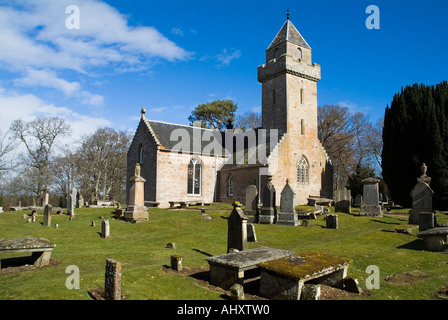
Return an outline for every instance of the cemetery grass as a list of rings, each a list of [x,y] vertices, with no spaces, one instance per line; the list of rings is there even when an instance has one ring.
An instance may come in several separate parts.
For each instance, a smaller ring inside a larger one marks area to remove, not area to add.
[[[150,221],[134,224],[114,219],[114,208],[90,208],[76,209],[76,218],[70,222],[67,215],[52,215],[52,227],[43,227],[43,213],[39,212],[36,223],[28,223],[22,216],[30,211],[0,213],[1,238],[43,237],[56,244],[52,254],[51,265],[42,269],[9,267],[0,271],[0,300],[92,300],[88,290],[104,287],[105,259],[110,258],[122,262],[122,293],[127,300],[218,300],[226,297],[223,291],[207,284],[208,266],[205,257],[227,253],[227,218],[231,211],[231,204],[213,204],[209,207],[192,207],[181,210],[149,208]],[[426,300],[437,299],[436,292],[448,284],[448,254],[423,251],[423,243],[416,235],[418,228],[408,234],[381,231],[400,225],[407,225],[407,215],[393,214],[382,217],[362,217],[352,208],[352,214],[338,213],[339,229],[325,229],[324,214],[311,221],[311,227],[255,224],[257,242],[248,242],[248,248],[267,246],[294,251],[298,254],[308,251],[320,251],[330,253],[354,260],[348,270],[348,277],[357,278],[363,289],[370,292],[361,296],[350,295],[349,299],[398,300]],[[376,265],[379,269],[380,288],[367,290],[366,283],[370,274],[365,271],[369,265]],[[71,273],[66,273],[66,268],[72,265],[79,267],[80,289],[67,289],[66,282]],[[170,257],[173,253],[183,257],[184,271],[178,273],[170,269]],[[102,217],[110,221],[110,238],[104,239],[100,237]],[[3,264],[17,257],[30,255],[24,254],[0,254]],[[443,212],[438,212],[439,223],[448,222],[448,215]],[[164,248],[170,241],[176,243],[177,249]],[[205,215],[201,214],[201,208],[207,209]],[[92,219],[97,226],[90,226]],[[59,225],[58,229],[54,228],[55,223]],[[203,219],[209,215],[211,220]]]

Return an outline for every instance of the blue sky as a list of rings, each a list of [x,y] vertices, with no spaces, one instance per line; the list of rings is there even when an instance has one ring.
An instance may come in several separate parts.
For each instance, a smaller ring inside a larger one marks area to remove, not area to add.
[[[122,130],[135,131],[142,107],[147,108],[147,118],[186,125],[192,109],[199,104],[218,99],[230,99],[238,104],[238,113],[261,109],[261,85],[257,81],[257,67],[265,62],[265,51],[285,21],[287,8],[294,24],[313,50],[313,61],[321,65],[323,78],[318,84],[318,105],[339,104],[367,114],[373,122],[383,116],[385,107],[402,87],[416,83],[435,84],[448,79],[447,49],[448,3],[442,0],[417,1],[413,0],[293,1],[289,0],[259,1],[229,0],[225,1],[179,0],[154,1],[92,0],[0,0],[0,122],[2,128],[7,128],[13,119],[31,120],[37,115],[65,117],[72,126],[74,137],[95,132],[97,128],[107,126]],[[368,5],[376,5],[380,10],[380,30],[368,30],[365,25]],[[80,29],[67,29],[66,21],[70,14],[64,12],[69,5],[79,6]]]

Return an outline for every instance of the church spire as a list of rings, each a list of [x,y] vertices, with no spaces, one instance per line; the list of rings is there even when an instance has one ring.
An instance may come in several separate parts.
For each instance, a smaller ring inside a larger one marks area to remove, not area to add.
[[[286,21],[268,48],[269,49],[285,41],[288,41],[306,49],[311,49],[311,48],[302,36],[298,31],[289,18],[289,8],[287,14],[287,19]]]

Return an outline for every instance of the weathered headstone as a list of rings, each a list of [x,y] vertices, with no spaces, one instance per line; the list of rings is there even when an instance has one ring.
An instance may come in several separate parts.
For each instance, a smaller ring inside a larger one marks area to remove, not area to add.
[[[149,215],[147,209],[144,204],[144,184],[146,180],[140,176],[140,172],[141,168],[138,162],[135,167],[135,175],[130,179],[131,185],[129,193],[129,203],[125,212],[124,213],[124,220],[132,222],[138,222],[145,221],[149,220]]]
[[[341,189],[339,189],[335,190],[334,194],[335,208],[335,212],[351,213],[351,191],[345,188]]]
[[[363,199],[361,195],[357,195],[354,200],[354,204],[355,206],[359,206],[360,207],[362,205]]]
[[[42,206],[45,207],[48,203],[49,205],[49,190],[50,189],[46,188],[43,191],[43,201]]]
[[[243,300],[245,299],[244,290],[243,286],[241,284],[235,283],[230,288],[231,299],[234,300]]]
[[[254,185],[250,185],[246,188],[245,193],[245,204],[244,202],[245,208],[245,214],[255,214],[257,210],[258,200],[257,195],[258,197],[258,191],[256,186]]]
[[[280,211],[278,214],[276,224],[298,226],[299,225],[298,216],[295,210],[295,194],[289,184],[289,180],[287,178],[286,183],[281,193],[280,206]]]
[[[44,209],[44,221],[43,225],[46,226],[51,226],[51,216],[52,206],[49,204],[47,204]]]
[[[116,261],[112,259],[106,259],[105,281],[105,285],[104,290],[106,300],[121,300],[122,297],[121,292],[121,262]]]
[[[338,216],[333,214],[330,214],[325,217],[326,223],[326,228],[337,229],[338,229]]]
[[[247,250],[247,218],[244,214],[243,210],[239,207],[239,203],[235,202],[234,204],[234,208],[232,212],[228,218],[228,231],[227,250],[228,253],[231,248],[237,249],[240,251]]]
[[[84,207],[84,200],[80,189],[78,189],[77,195],[76,208],[80,208]]]
[[[101,237],[104,238],[108,238],[110,235],[110,225],[108,220],[102,220],[102,228]]]
[[[250,242],[257,242],[256,231],[255,233],[255,228],[254,224],[250,223],[247,223],[247,241]]]
[[[382,216],[381,206],[379,204],[379,186],[378,188],[379,179],[373,178],[367,178],[362,181],[363,183],[363,203],[360,210],[360,215],[365,216]]]
[[[275,218],[276,214],[276,193],[274,185],[272,183],[272,175],[267,176],[267,183],[263,191],[263,206],[260,213],[259,218],[259,223],[264,224],[270,224],[274,223]]]
[[[435,221],[435,217],[434,212],[420,212],[419,215],[419,231],[423,231],[434,228],[436,225]]]
[[[182,271],[182,257],[179,255],[175,254],[170,256],[170,261],[172,270],[178,271]]]
[[[412,209],[410,212],[409,220],[409,224],[419,224],[419,216],[420,212],[433,212],[432,205],[432,199],[434,192],[426,182],[419,181],[415,186],[411,193],[412,201]]]

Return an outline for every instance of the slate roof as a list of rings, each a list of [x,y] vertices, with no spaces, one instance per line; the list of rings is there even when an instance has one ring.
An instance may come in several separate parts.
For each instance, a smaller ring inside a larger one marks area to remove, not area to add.
[[[219,170],[226,170],[238,168],[255,167],[263,166],[267,164],[266,160],[269,156],[272,150],[278,143],[281,137],[273,136],[274,141],[270,144],[270,132],[266,129],[266,139],[259,139],[264,141],[258,141],[259,134],[257,129],[254,130],[256,139],[255,144],[250,146],[247,138],[244,144],[243,150],[236,151],[236,139],[233,139],[232,156],[227,152],[225,144],[226,142],[225,131],[219,131],[208,129],[149,120],[145,119],[144,122],[151,133],[160,149],[168,151],[186,151],[184,150],[179,150],[181,139],[179,133],[188,140],[183,142],[189,143],[189,149],[195,153],[203,154],[202,151],[207,151],[207,155],[214,156],[216,151],[219,156],[226,156],[228,159]],[[213,138],[201,140],[205,132],[216,135],[217,140],[220,134],[221,140],[220,148],[213,149],[211,146]],[[200,150],[193,150],[193,143],[196,136],[197,138],[196,147],[200,146]],[[258,159],[258,153],[260,149],[261,154],[266,154],[266,159]],[[240,157],[245,160],[239,162]],[[172,132],[178,130],[173,136]]]
[[[299,46],[309,49],[312,49],[301,35],[293,24],[290,20],[287,20],[282,27],[268,48],[269,49],[285,41],[288,41],[298,45]]]

